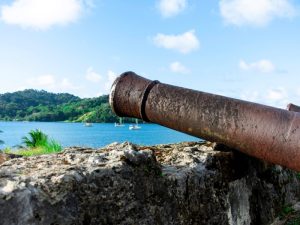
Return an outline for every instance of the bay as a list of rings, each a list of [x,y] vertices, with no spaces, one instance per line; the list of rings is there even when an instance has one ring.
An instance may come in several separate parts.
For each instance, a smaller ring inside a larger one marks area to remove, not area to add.
[[[142,145],[148,145],[163,144],[176,143],[184,141],[199,141],[201,139],[190,136],[183,133],[172,130],[156,124],[140,124],[141,128],[140,130],[129,130],[129,124],[127,124],[123,127],[115,127],[114,124],[108,123],[95,123],[90,127],[86,127],[81,123],[48,122],[0,122],[0,130],[4,131],[0,135],[0,140],[4,140],[5,144],[0,146],[0,148],[11,147],[22,144],[22,137],[28,135],[29,131],[39,129],[60,143],[63,147],[76,146],[80,146],[97,148],[102,147],[113,142],[123,142],[127,141]]]

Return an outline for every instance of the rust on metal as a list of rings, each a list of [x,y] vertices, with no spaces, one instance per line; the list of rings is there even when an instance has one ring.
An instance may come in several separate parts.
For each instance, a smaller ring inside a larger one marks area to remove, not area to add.
[[[133,117],[143,119],[198,137],[211,141],[215,141],[236,149],[255,157],[299,171],[300,171],[300,113],[280,109],[259,104],[221,96],[156,82],[147,79],[137,75],[132,72],[126,72],[116,79],[112,87],[110,97],[110,103],[114,112],[119,116]]]
[[[287,106],[287,110],[289,111],[300,112],[300,106],[294,105],[296,104],[289,103]]]

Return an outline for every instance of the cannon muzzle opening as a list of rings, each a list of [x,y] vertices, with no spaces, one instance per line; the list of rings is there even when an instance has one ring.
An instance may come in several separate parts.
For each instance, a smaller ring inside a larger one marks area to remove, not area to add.
[[[179,87],[166,84],[156,81],[152,81],[137,75],[132,72],[126,72],[119,76],[115,81],[112,86],[110,97],[110,104],[113,110],[118,116],[127,117],[134,117],[165,126],[194,136],[224,144],[252,156],[299,171],[300,171],[300,113],[285,110],[250,102],[240,100]]]

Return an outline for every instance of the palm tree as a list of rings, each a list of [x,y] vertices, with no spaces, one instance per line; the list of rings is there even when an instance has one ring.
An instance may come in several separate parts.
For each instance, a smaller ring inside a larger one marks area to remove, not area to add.
[[[0,140],[0,145],[4,144],[4,141]],[[0,133],[3,133],[2,129],[1,131],[0,129]]]
[[[48,141],[48,136],[41,131],[42,130],[37,129],[35,130],[31,130],[29,133],[29,137],[25,136],[22,138],[23,142],[26,146],[26,147],[31,148],[39,147],[40,146],[44,146]]]

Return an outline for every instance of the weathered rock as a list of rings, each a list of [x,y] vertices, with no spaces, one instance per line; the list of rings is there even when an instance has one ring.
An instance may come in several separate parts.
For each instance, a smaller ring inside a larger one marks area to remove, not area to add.
[[[9,159],[5,153],[4,155],[1,151],[0,154],[0,164],[1,164]]]
[[[22,156],[14,154],[10,154],[4,153],[0,150],[0,165],[6,161],[14,158],[18,158],[22,157]]]
[[[70,148],[59,154],[14,159],[4,162],[0,167],[0,224],[6,225],[21,224],[151,224],[225,224],[270,224],[280,213],[283,207],[289,204],[295,204],[300,198],[300,183],[296,173],[278,166],[267,164],[261,161],[231,150],[222,151],[222,147],[211,143],[185,143],[144,147],[133,145],[128,143],[118,144],[114,143],[104,148],[96,150],[81,148]]]

